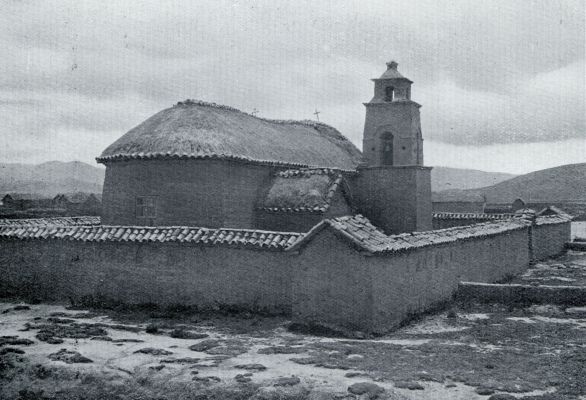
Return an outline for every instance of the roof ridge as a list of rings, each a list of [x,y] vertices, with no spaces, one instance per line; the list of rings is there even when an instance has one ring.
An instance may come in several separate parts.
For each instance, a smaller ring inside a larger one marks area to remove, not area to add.
[[[219,109],[241,113],[246,115],[263,121],[281,124],[297,124],[314,127],[319,126],[333,129],[339,132],[336,128],[321,121],[306,120],[295,120],[273,119],[262,117],[260,117],[234,107],[213,102],[209,102],[197,99],[186,99],[175,104],[173,107],[188,106],[201,106]]]

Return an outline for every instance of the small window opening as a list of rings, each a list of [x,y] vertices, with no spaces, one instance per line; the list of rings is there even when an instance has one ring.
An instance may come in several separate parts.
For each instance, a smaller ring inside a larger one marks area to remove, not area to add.
[[[156,198],[153,196],[140,196],[136,198],[136,217],[142,219],[151,219],[156,217]]]
[[[383,165],[393,165],[393,144],[394,138],[391,132],[387,132],[382,135],[381,140],[382,144],[381,149],[382,154],[381,155],[381,160]]]
[[[394,94],[394,87],[390,86],[385,88],[385,101],[390,102],[394,101],[393,100]]]

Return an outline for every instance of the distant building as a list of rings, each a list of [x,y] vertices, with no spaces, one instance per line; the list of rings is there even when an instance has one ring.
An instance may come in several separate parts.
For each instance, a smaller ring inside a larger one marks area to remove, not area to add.
[[[39,194],[19,193],[10,193],[5,195],[2,199],[2,206],[9,209],[16,210],[24,210],[32,208],[39,208],[50,207],[51,205],[50,199],[43,198]]]
[[[97,195],[92,193],[76,192],[75,193],[59,194],[52,199],[53,208],[64,209],[67,215],[99,215],[101,211],[101,202]]]

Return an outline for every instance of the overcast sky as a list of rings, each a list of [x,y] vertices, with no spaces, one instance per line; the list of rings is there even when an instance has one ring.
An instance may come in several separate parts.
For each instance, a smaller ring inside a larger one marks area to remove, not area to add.
[[[373,86],[370,80],[384,73],[386,60],[396,60],[402,73],[415,82],[411,97],[421,105],[426,164],[520,173],[568,163],[586,162],[585,0],[497,0],[265,1],[52,1],[0,0],[0,162],[40,162],[50,160],[80,160],[95,164],[94,157],[125,132],[158,111],[188,97],[230,105],[245,111],[260,110],[259,116],[283,119],[312,119],[317,107],[322,121],[334,126],[361,148],[365,103],[372,97]]]

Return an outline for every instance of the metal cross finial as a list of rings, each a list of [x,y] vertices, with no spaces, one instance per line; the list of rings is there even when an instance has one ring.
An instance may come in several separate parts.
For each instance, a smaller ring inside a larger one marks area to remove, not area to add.
[[[256,116],[256,114],[260,113],[259,112],[256,108],[254,108],[251,113],[251,115]]]
[[[316,118],[318,122],[320,121],[319,116],[319,115],[321,112],[316,109],[314,113],[312,114],[316,115]]]

